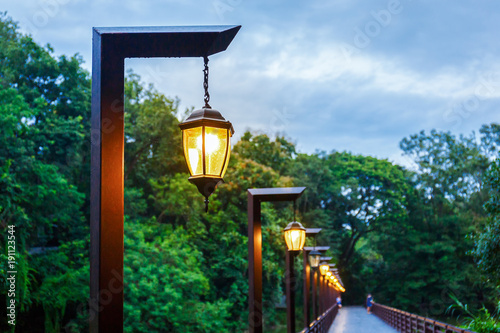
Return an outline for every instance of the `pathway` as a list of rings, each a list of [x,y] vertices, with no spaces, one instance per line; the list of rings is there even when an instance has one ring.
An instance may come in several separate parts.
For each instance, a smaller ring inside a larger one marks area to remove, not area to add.
[[[394,329],[373,314],[367,314],[365,308],[358,306],[351,306],[347,307],[340,309],[328,333],[397,333],[398,331]]]

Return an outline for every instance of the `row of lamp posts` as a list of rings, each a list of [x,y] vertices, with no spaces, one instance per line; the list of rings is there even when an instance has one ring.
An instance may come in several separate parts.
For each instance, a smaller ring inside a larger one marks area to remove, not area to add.
[[[295,218],[295,206],[296,200],[302,193],[305,188],[283,189],[255,189],[264,191],[254,193],[258,203],[258,208],[254,200],[254,195],[249,191],[249,263],[250,333],[262,332],[262,268],[261,245],[262,240],[260,220],[260,201],[294,201],[294,221],[288,224],[284,231],[284,236],[288,250],[286,254],[286,268],[287,329],[289,333],[295,332],[295,280],[294,259],[300,252],[304,250],[304,320],[307,327],[311,321],[311,314],[309,304],[309,294],[311,283],[311,268],[313,272],[312,287],[312,301],[313,317],[318,319],[318,314],[324,313],[335,301],[334,295],[345,291],[336,270],[330,270],[330,266],[326,262],[332,258],[321,258],[321,251],[327,251],[329,247],[316,248],[310,249],[304,247],[306,236],[316,236],[322,229],[306,229]],[[204,55],[204,100],[205,104],[202,109],[195,111],[183,122],[179,126],[182,131],[183,152],[190,175],[189,181],[194,184],[205,198],[205,211],[208,211],[208,198],[215,190],[218,184],[222,182],[229,162],[230,152],[230,139],[234,133],[234,127],[219,112],[211,107],[209,103],[210,97],[208,90],[208,55]],[[321,275],[317,274],[320,268]]]
[[[304,247],[306,237],[309,236],[315,237],[322,230],[319,228],[312,228],[306,229],[299,222],[293,221],[284,230],[284,236],[287,247],[286,258],[286,288],[287,310],[287,333],[296,333],[295,316],[295,283],[296,279],[294,265],[294,258],[303,250],[303,292],[304,324],[306,329],[336,302],[336,298],[340,292],[345,292],[335,265],[328,263],[333,257],[322,257],[322,252],[326,252],[329,248],[328,246],[315,247]],[[311,286],[312,284],[312,297],[310,297]],[[313,301],[309,304],[310,299]]]
[[[228,166],[230,155],[230,139],[234,132],[233,125],[209,104],[210,96],[208,90],[208,56],[224,51],[242,26],[211,26],[207,27],[159,27],[93,28],[92,93],[91,200],[90,303],[98,306],[89,306],[90,332],[123,332],[123,249],[124,193],[124,81],[123,70],[126,58],[179,57],[202,57],[204,61],[204,106],[199,110],[195,111],[180,125],[184,154],[191,181],[205,198],[205,210],[208,211],[208,198],[222,180]],[[295,280],[293,262],[295,256],[303,249],[305,259],[305,275],[313,271],[313,315],[315,319],[333,303],[333,289],[344,292],[338,273],[327,266],[319,264],[318,251],[304,249],[305,238],[307,234],[316,235],[319,229],[306,229],[298,222],[292,222],[285,230],[285,238],[288,248],[286,261],[289,274],[287,281],[288,332],[295,332],[294,289],[291,284]],[[262,333],[262,256],[261,201],[296,201],[305,189],[304,187],[287,188],[248,189],[249,269],[249,333]],[[306,306],[305,322],[310,323],[308,298],[303,301]],[[309,274],[304,281],[310,283]],[[305,288],[307,296],[309,290],[309,284]],[[323,274],[323,267],[327,267],[327,271]]]
[[[205,211],[208,211],[208,197],[213,193],[217,186],[222,181],[229,162],[230,152],[230,139],[234,132],[232,124],[228,121],[216,110],[211,108],[209,102],[210,96],[208,92],[208,57],[204,55],[204,85],[205,95],[204,100],[205,104],[202,109],[195,111],[183,122],[178,126],[182,129],[183,149],[185,158],[190,174],[189,181],[196,185],[199,191],[205,198]],[[315,248],[311,250],[304,247],[306,236],[316,236],[322,229],[306,229],[295,218],[296,197],[293,201],[294,205],[294,221],[288,224],[284,231],[284,236],[288,250],[286,254],[286,266],[287,332],[295,332],[295,280],[294,259],[302,250],[304,254],[304,322],[307,327],[311,321],[309,302],[309,294],[311,282],[311,268],[314,274],[312,284],[313,288],[312,305],[314,318],[318,318],[318,313],[323,313],[335,300],[334,294],[345,291],[342,286],[337,272],[330,269],[326,261],[332,258],[321,258],[321,252]],[[317,271],[319,267],[329,268],[326,272],[319,277],[319,288],[317,287],[318,279]],[[317,292],[318,288],[320,297],[317,303]],[[330,247],[322,247],[322,251],[326,251]],[[321,267],[320,263],[321,259],[325,260]]]

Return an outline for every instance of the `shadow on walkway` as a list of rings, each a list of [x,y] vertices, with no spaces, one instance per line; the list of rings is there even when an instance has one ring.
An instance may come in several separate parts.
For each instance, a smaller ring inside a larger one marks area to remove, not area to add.
[[[367,314],[366,309],[360,306],[351,306],[347,307],[340,309],[328,333],[397,333],[398,331],[394,329],[373,314]]]

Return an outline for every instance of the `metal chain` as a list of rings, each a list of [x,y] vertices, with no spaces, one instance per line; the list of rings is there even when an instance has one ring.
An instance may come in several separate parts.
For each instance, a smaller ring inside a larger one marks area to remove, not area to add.
[[[211,108],[210,104],[209,106],[210,95],[208,91],[208,78],[209,72],[208,61],[209,61],[207,56],[205,56],[204,59],[204,71],[203,69],[204,77],[204,82],[203,84],[205,93],[204,98],[205,104],[204,108]]]

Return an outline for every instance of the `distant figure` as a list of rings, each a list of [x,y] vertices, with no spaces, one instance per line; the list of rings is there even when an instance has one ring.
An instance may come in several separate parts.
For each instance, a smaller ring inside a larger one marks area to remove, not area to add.
[[[371,314],[371,309],[373,305],[373,298],[371,294],[368,294],[366,302],[367,312],[369,314]]]
[[[342,308],[342,303],[341,303],[342,301],[340,296],[339,295],[336,299],[337,303],[339,309]]]

